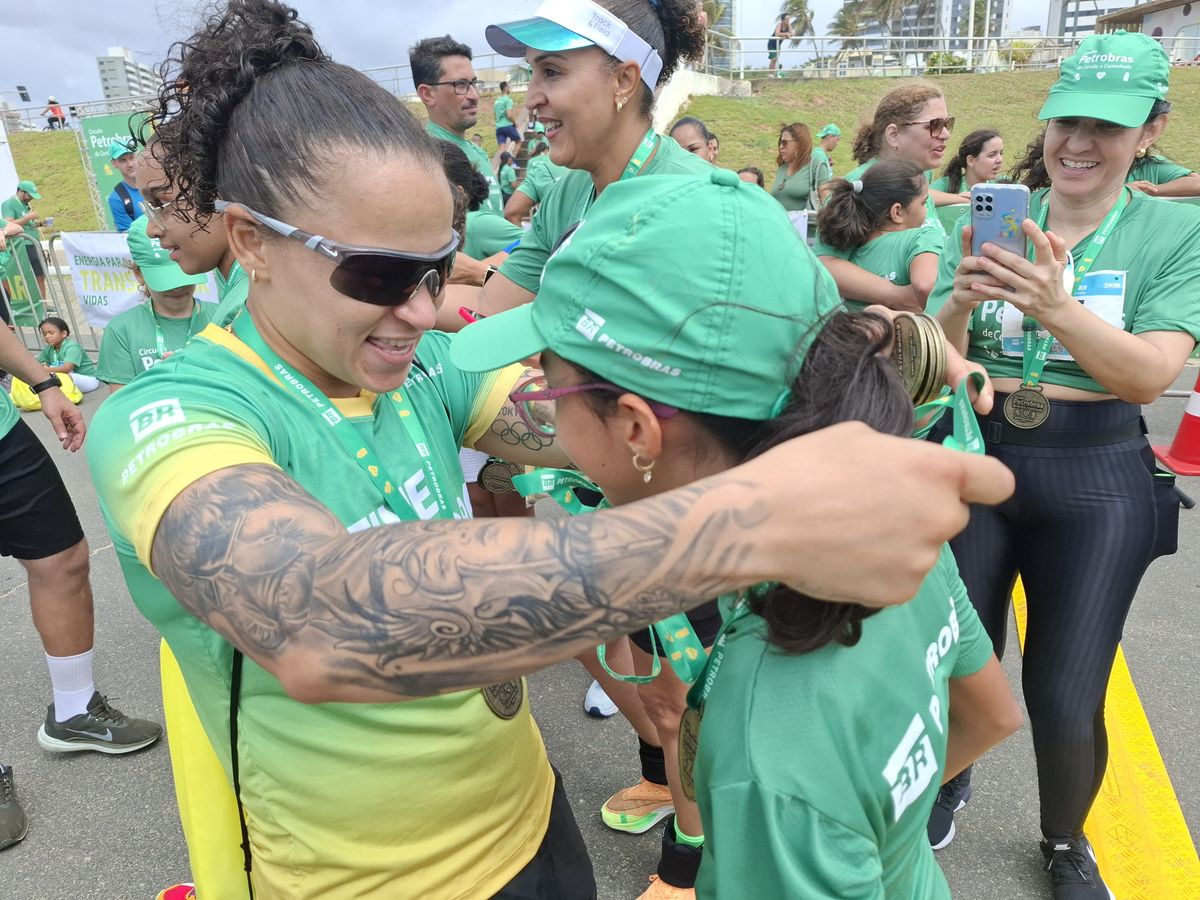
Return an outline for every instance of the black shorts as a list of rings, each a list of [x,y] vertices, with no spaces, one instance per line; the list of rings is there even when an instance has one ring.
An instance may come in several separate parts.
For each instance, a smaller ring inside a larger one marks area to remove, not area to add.
[[[709,649],[715,640],[722,623],[722,617],[716,600],[705,603],[688,612],[687,616],[702,646]],[[629,637],[632,643],[648,655],[653,655],[655,651],[651,645],[649,628],[630,633]],[[664,655],[661,643],[656,637],[657,652],[660,657]]]
[[[25,245],[29,261],[34,277],[44,277],[46,274],[40,245],[36,245],[31,243],[26,243]]]
[[[0,441],[0,554],[24,560],[38,560],[57,554],[78,544],[84,536],[74,505],[58,471],[46,449],[27,424],[19,421]]]
[[[546,834],[535,856],[507,885],[494,895],[493,900],[593,900],[597,895],[597,888],[589,855],[562,784],[561,774],[554,768],[555,784]]]

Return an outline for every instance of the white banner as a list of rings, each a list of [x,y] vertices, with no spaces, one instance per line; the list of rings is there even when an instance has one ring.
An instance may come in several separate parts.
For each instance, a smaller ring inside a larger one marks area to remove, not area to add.
[[[87,321],[93,328],[105,328],[113,317],[133,307],[145,299],[137,280],[130,267],[131,259],[125,234],[109,232],[63,232],[61,237],[76,296]],[[196,291],[197,300],[216,303],[218,299],[215,277],[210,273],[207,283],[198,285]]]

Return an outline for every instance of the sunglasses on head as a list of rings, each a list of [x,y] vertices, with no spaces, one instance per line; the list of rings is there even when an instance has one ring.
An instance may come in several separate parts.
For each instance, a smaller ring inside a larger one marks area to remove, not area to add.
[[[425,285],[434,298],[440,295],[450,276],[459,242],[458,234],[452,231],[450,241],[442,248],[432,253],[419,253],[344,244],[325,237],[307,232],[254,210],[242,204],[219,200],[214,203],[215,211],[223,213],[235,205],[258,223],[283,236],[297,240],[306,247],[333,261],[335,265],[329,284],[342,295],[377,306],[398,306],[408,301]]]
[[[938,137],[944,128],[947,132],[952,132],[955,124],[955,117],[939,117],[926,120],[922,120],[899,123],[903,126],[918,125],[925,125],[927,129],[932,137]]]

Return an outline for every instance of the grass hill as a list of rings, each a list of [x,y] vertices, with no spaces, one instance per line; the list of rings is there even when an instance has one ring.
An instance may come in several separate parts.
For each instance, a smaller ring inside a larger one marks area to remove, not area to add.
[[[756,164],[767,176],[768,186],[773,175],[779,124],[803,121],[815,131],[828,122],[835,122],[843,129],[843,140],[833,156],[835,172],[844,173],[853,167],[850,150],[856,126],[869,118],[879,97],[900,80],[877,77],[813,81],[767,80],[756,82],[751,98],[695,97],[682,112],[702,119],[721,139],[720,165],[732,168]],[[978,75],[956,74],[935,78],[947,95],[949,110],[958,119],[948,154],[956,149],[958,140],[977,127],[992,127],[1003,133],[1006,145],[1006,165],[1015,162],[1040,128],[1035,116],[1056,74],[1055,70]],[[38,207],[55,216],[57,230],[92,230],[97,228],[74,132],[25,132],[10,135],[11,147],[20,177],[34,180],[45,198]],[[1172,70],[1170,98],[1175,106],[1168,131],[1161,145],[1168,156],[1184,165],[1200,169],[1200,68],[1178,67]],[[488,153],[495,153],[493,96],[480,98],[478,126],[470,133],[480,133]],[[424,121],[424,109],[419,103],[409,106]],[[525,95],[513,93],[516,108],[520,108]]]
[[[786,80],[757,81],[751,98],[693,97],[685,112],[702,120],[720,139],[719,164],[732,169],[755,164],[767,175],[768,187],[775,171],[776,147],[780,123],[802,122],[815,132],[831,121],[841,126],[843,138],[833,157],[834,173],[844,173],[854,167],[850,149],[857,126],[870,118],[877,100],[900,79],[865,78],[790,82]],[[1015,163],[1023,154],[1026,144],[1041,131],[1035,116],[1058,72],[1046,71],[945,75],[933,79],[946,93],[950,113],[957,121],[946,156],[956,151],[959,140],[976,128],[991,127],[1004,135],[1006,166]],[[1168,156],[1183,165],[1200,169],[1200,68],[1173,68],[1169,95],[1174,107],[1168,131],[1160,144]]]

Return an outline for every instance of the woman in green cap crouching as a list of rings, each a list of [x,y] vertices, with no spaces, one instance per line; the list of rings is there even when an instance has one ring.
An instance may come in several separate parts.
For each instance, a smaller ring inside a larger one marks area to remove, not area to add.
[[[833,282],[786,226],[785,214],[769,196],[724,170],[706,177],[670,176],[612,185],[547,266],[545,285],[534,303],[470,326],[457,336],[450,352],[456,365],[484,370],[541,351],[546,375],[519,387],[510,397],[530,426],[551,434],[616,507],[712,476],[790,437],[852,419],[900,436],[913,429],[913,408],[885,352],[893,337],[886,317],[841,312]],[[705,897],[844,897],[949,898],[949,889],[926,840],[925,823],[946,766],[956,770],[1019,727],[1020,713],[959,579],[949,548],[945,548],[913,601],[874,618],[863,607],[835,607],[768,584],[719,599],[723,626],[710,655],[694,661],[673,765],[699,802],[707,842],[696,893]],[[690,896],[666,891],[645,896]]]
[[[1169,61],[1161,46],[1148,36],[1118,32],[1085,38],[1075,55],[1065,60],[1040,114],[1046,132],[1018,168],[1036,191],[1022,228],[1031,249],[1030,259],[984,243],[981,256],[971,255],[971,235],[965,227],[948,242],[930,305],[961,352],[986,367],[998,390],[997,407],[984,423],[989,453],[1007,464],[1017,475],[1017,495],[1000,508],[974,511],[967,530],[951,543],[969,593],[997,649],[1003,653],[1009,595],[1019,569],[1030,610],[1022,678],[1037,760],[1043,851],[1058,900],[1111,897],[1082,830],[1107,767],[1104,695],[1122,628],[1142,576],[1165,536],[1156,520],[1154,458],[1144,435],[1140,404],[1153,402],[1176,379],[1200,336],[1200,210],[1153,199],[1124,185],[1141,149],[1151,146],[1165,128]],[[953,813],[970,795],[969,773],[963,772],[944,791],[929,830],[934,844],[950,839]]]

